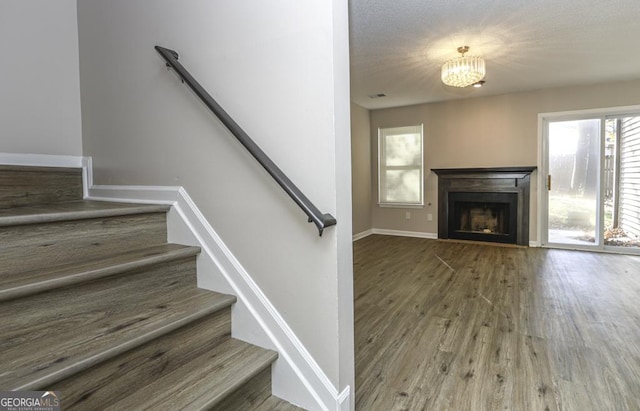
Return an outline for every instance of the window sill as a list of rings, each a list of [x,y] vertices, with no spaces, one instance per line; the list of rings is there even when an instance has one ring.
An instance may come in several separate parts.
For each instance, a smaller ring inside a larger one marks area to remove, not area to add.
[[[382,208],[402,208],[419,209],[424,208],[424,204],[394,204],[382,203],[378,203],[378,206]]]

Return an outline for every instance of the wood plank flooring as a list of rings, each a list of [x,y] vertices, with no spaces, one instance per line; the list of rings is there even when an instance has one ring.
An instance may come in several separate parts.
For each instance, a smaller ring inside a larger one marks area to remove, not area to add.
[[[370,236],[354,243],[356,370],[356,410],[640,410],[640,257],[533,248],[511,248],[386,236]]]

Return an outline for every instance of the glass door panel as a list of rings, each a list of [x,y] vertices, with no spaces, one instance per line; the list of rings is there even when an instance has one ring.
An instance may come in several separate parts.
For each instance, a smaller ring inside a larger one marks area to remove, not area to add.
[[[548,122],[548,198],[547,239],[549,243],[587,247],[599,245],[598,215],[599,193],[598,180],[600,172],[600,146],[601,124],[600,118],[581,120]]]
[[[603,183],[604,205],[604,228],[603,237],[605,246],[612,247],[623,247],[628,250],[640,249],[640,116],[623,116],[614,118],[607,118],[605,125],[605,158]]]

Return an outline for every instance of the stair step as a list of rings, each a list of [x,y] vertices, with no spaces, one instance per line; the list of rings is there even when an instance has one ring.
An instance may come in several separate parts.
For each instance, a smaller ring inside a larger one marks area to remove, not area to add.
[[[222,411],[237,410],[252,410],[267,399],[271,394],[271,367],[265,367],[263,370],[251,377],[247,376],[244,382],[238,385],[237,389],[217,399],[215,404],[211,406],[201,407],[201,409],[209,409]]]
[[[149,213],[166,212],[171,208],[167,205],[115,203],[114,202],[92,201],[72,201],[60,203],[0,209],[0,227],[4,227],[18,225],[47,223],[53,222],[101,218]]]
[[[138,269],[182,258],[195,256],[200,252],[200,248],[173,244],[164,244],[153,246],[95,260],[90,260],[85,262],[70,264],[23,273],[7,274],[0,277],[0,302],[32,294],[44,292],[58,288]]]
[[[251,381],[257,377],[268,379],[268,393],[256,392],[255,396],[251,394],[243,395],[243,400],[254,396],[256,405],[262,403],[270,394],[270,366],[277,357],[277,353],[248,344],[231,338],[210,351],[146,386],[140,390],[107,408],[109,410],[138,409],[188,409],[192,410],[211,409],[231,410],[247,408],[226,401],[236,391],[253,383],[261,387],[266,384]]]
[[[167,243],[166,220],[167,206],[126,204],[88,201],[55,204],[51,207],[37,206],[0,210],[0,255],[2,259],[0,266],[0,276],[35,270],[52,266],[83,261],[126,252],[134,249]]]
[[[231,334],[231,308],[227,308],[196,321],[143,345],[54,384],[48,387],[47,390],[60,391],[62,395],[62,403],[65,410],[101,410],[141,389],[148,384],[170,373],[194,359],[212,350],[221,343],[229,339]]]
[[[302,408],[298,407],[279,398],[274,396],[270,396],[272,397],[267,398],[264,402],[254,409],[254,411],[306,411]]]
[[[24,298],[4,302],[0,317],[2,332],[0,339],[0,390],[14,389],[29,390],[43,389],[55,382],[152,340],[235,302],[237,298],[195,288],[195,257],[154,266],[134,275],[109,277]]]
[[[82,169],[78,168],[44,167],[10,166],[0,164],[0,208],[6,208],[77,200],[81,200],[83,195],[82,174]]]

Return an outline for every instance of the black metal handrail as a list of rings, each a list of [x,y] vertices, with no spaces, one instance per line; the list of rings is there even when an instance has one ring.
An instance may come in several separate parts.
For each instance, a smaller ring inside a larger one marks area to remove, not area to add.
[[[247,134],[195,79],[191,75],[178,60],[179,56],[177,52],[160,46],[155,46],[156,51],[165,59],[167,67],[174,69],[183,82],[187,84],[203,102],[220,120],[238,140],[307,215],[309,222],[313,222],[317,227],[321,237],[325,228],[337,224],[336,220],[332,215],[327,213],[323,214],[298,188]]]

